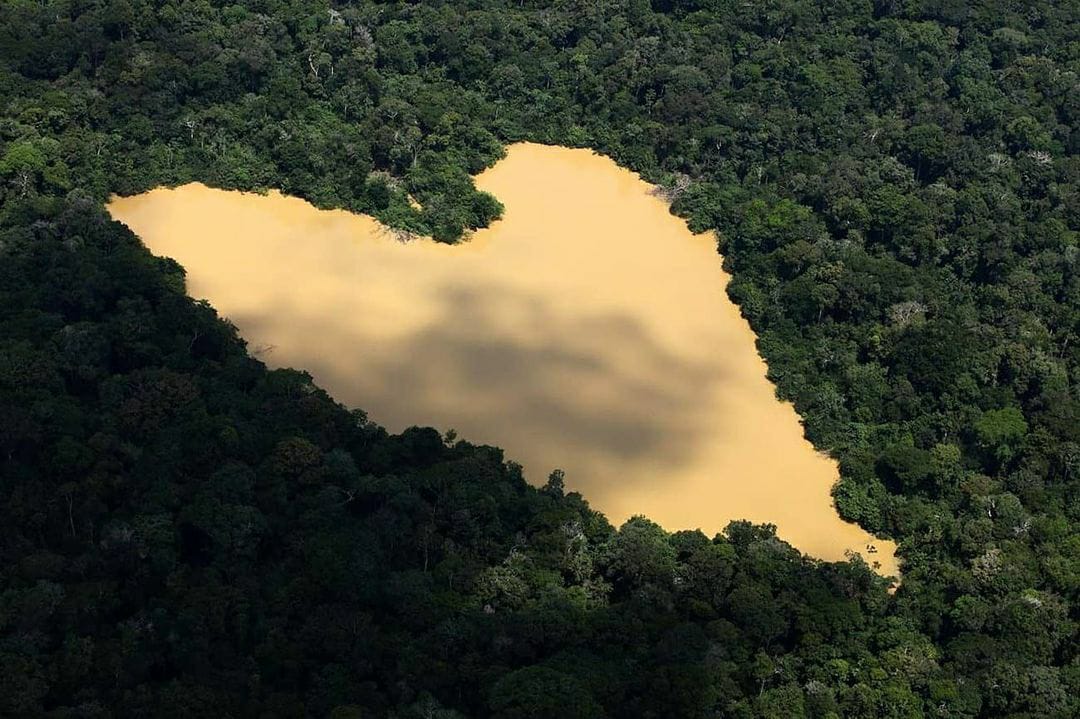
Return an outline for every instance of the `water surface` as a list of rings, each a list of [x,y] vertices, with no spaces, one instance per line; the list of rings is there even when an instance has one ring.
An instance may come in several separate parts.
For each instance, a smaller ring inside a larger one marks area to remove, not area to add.
[[[774,523],[780,536],[810,555],[835,561],[856,550],[887,574],[896,574],[895,545],[838,518],[829,491],[838,477],[836,464],[809,445],[792,405],[777,400],[748,325],[724,293],[728,281],[711,235],[693,235],[637,175],[590,151],[518,143],[499,164],[478,176],[477,184],[503,201],[505,218],[454,247],[422,239],[403,244],[371,217],[320,210],[297,198],[221,191],[194,184],[112,200],[108,210],[137,233],[154,253],[174,257],[187,269],[190,295],[206,299],[236,324],[251,347],[268,365],[304,367],[339,401],[362,408],[393,432],[415,423],[455,429],[466,439],[501,446],[539,484],[555,466],[565,469],[567,488],[579,491],[615,523],[642,513],[669,529],[700,528],[712,535],[734,518]]]

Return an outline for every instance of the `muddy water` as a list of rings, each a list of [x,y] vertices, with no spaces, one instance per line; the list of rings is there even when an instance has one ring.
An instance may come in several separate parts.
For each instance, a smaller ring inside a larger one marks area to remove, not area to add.
[[[417,423],[452,429],[470,440],[501,446],[539,484],[556,465],[566,470],[566,482],[616,523],[641,513],[669,528],[701,528],[711,535],[736,517],[777,524],[779,536],[810,555],[838,561],[851,549],[895,575],[894,545],[839,519],[828,491],[837,478],[836,464],[811,448],[791,405],[777,401],[748,326],[724,292],[727,281],[711,235],[692,235],[636,175],[589,151],[518,143],[503,161],[477,178],[477,184],[505,204],[505,218],[454,247],[423,240],[401,244],[373,219],[340,211],[321,211],[296,198],[215,191],[197,184],[112,201],[108,210],[140,235],[154,253],[173,257],[186,267],[191,296],[207,299],[236,324],[253,349],[270,365],[304,367],[338,400],[361,408],[392,431]]]

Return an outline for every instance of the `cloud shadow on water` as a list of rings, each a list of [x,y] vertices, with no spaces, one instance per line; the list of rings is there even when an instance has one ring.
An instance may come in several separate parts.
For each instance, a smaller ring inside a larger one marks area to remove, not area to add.
[[[712,386],[721,379],[718,369],[673,355],[640,321],[628,313],[557,309],[550,298],[503,284],[445,284],[433,290],[438,312],[435,319],[393,340],[374,342],[352,312],[341,311],[309,316],[289,294],[280,294],[273,307],[263,307],[256,316],[232,318],[244,334],[277,347],[263,358],[271,364],[303,367],[339,400],[368,410],[372,418],[394,430],[419,421],[445,430],[452,427],[470,441],[502,445],[508,457],[523,463],[531,480],[540,481],[554,466],[566,467],[573,487],[587,493],[594,484],[629,480],[618,470],[645,461],[675,469],[690,460],[704,432],[717,433],[715,418],[703,418]]]

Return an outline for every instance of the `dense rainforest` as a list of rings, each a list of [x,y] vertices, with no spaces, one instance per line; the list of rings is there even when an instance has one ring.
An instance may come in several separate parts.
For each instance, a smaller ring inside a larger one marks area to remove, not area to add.
[[[1080,2],[1040,0],[625,0],[369,2],[268,0],[3,0],[0,4],[0,717],[500,717],[1076,717],[1080,712]],[[197,180],[228,189],[278,188],[321,205],[370,213],[399,228],[453,242],[500,216],[498,199],[476,191],[469,175],[496,161],[505,143],[521,139],[595,148],[657,183],[695,230],[715,229],[733,297],[754,329],[780,395],[795,402],[812,442],[841,462],[835,500],[842,515],[899,542],[904,580],[895,593],[859,559],[829,564],[801,556],[766,527],[736,521],[720,536],[668,531],[641,517],[615,529],[555,474],[537,489],[501,451],[420,427],[391,436],[361,412],[338,405],[299,370],[268,371],[210,306],[187,298],[183,268],[154,255],[102,209],[107,196]]]

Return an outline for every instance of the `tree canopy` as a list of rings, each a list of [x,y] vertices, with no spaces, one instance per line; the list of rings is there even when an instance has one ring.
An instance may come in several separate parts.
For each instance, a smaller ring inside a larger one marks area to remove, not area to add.
[[[0,5],[0,716],[32,717],[840,717],[1071,717],[1080,714],[1080,399],[1080,247],[1080,5],[1074,2],[619,0],[416,2],[253,0],[8,0]],[[420,427],[390,436],[358,410],[339,406],[300,371],[268,371],[210,306],[187,298],[182,267],[150,253],[101,209],[107,196],[197,180],[222,188],[282,191],[451,242],[498,217],[502,207],[469,179],[517,139],[595,148],[657,183],[694,230],[715,230],[734,299],[754,329],[780,396],[795,403],[813,443],[841,462],[835,498],[842,515],[899,542],[905,580],[895,594],[860,561],[830,564],[803,558],[766,527],[736,521],[720,536],[665,531],[641,516],[616,529],[556,479],[532,488],[501,452]]]

